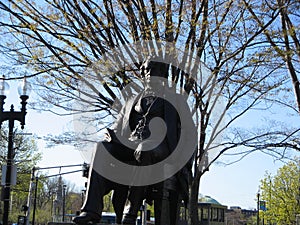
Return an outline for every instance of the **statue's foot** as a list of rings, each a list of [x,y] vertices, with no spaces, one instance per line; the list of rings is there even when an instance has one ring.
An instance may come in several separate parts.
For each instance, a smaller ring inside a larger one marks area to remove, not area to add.
[[[74,223],[78,224],[87,225],[85,224],[90,224],[99,223],[101,219],[101,216],[99,214],[92,212],[83,212],[78,216],[72,218],[74,219],[72,219]]]

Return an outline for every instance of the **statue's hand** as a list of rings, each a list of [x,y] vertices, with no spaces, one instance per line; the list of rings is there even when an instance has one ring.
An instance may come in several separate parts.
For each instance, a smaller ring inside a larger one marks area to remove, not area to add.
[[[110,142],[112,141],[112,139],[110,135],[108,134],[110,133],[105,133],[104,136],[105,141]]]
[[[134,151],[134,156],[137,161],[140,162],[141,158],[141,150],[142,149],[138,148]]]
[[[106,141],[110,142],[119,143],[120,143],[118,139],[116,133],[115,135],[115,131],[109,128],[106,128],[105,137],[104,137]]]

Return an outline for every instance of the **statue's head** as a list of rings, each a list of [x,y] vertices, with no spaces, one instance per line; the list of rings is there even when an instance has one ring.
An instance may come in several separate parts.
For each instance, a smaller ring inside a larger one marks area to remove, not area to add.
[[[143,78],[144,76],[145,81],[150,85],[158,85],[158,83],[153,83],[153,80],[157,81],[159,79],[150,79],[154,77],[159,77],[166,78],[168,73],[168,65],[162,62],[156,61],[153,58],[149,57],[143,62],[143,63],[140,69],[141,69],[141,74]]]

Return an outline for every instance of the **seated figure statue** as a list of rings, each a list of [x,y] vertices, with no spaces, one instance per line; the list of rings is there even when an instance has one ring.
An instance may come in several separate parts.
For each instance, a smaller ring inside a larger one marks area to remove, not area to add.
[[[168,66],[164,63],[147,60],[142,66],[142,74],[145,78],[146,83],[145,88],[141,93],[133,97],[126,102],[113,126],[109,131],[112,140],[102,143],[110,154],[120,161],[141,167],[155,164],[162,161],[168,157],[176,148],[180,135],[184,135],[189,138],[188,127],[181,123],[177,110],[181,108],[188,109],[186,101],[181,96],[174,93],[174,97],[178,106],[174,107],[171,103],[167,101],[162,97],[166,93],[156,93],[160,91],[165,92],[164,83],[159,79],[153,79],[153,77],[166,77]],[[144,186],[134,185],[129,186],[118,183],[105,178],[92,168],[90,172],[86,198],[81,210],[81,214],[72,220],[77,224],[86,224],[90,222],[95,223],[100,220],[103,207],[103,198],[109,191],[114,190],[112,201],[116,215],[116,224],[136,224],[137,215],[144,199],[146,199],[150,202],[154,201],[155,215],[155,225],[177,225],[178,206],[182,199],[187,203],[188,195],[188,179],[191,169],[190,162],[187,165],[174,175],[158,183]],[[131,132],[125,138],[133,143],[131,148],[125,146],[119,140],[115,141],[119,135],[123,136],[123,131],[128,129],[129,126]],[[156,117],[161,118],[164,122],[164,127],[156,127],[154,130],[150,129],[150,121]],[[160,137],[160,130],[166,130],[165,137]],[[93,164],[98,160],[96,151]],[[149,171],[149,177],[156,176]],[[124,204],[127,203],[126,208],[123,215]],[[146,150],[149,146],[153,146],[150,150]],[[131,173],[127,176],[133,176]]]

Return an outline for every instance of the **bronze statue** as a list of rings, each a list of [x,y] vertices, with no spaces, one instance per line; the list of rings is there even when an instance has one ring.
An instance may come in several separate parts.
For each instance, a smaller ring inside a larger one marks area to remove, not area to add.
[[[127,101],[120,113],[113,127],[107,131],[109,131],[110,142],[103,143],[108,152],[120,161],[134,165],[141,166],[151,165],[162,161],[169,156],[176,148],[180,135],[188,135],[188,131],[183,129],[184,127],[180,120],[177,110],[183,107],[188,107],[186,101],[179,95],[172,93],[172,94],[179,106],[175,108],[172,104],[161,97],[167,93],[156,93],[160,91],[165,92],[165,88],[156,88],[165,85],[162,81],[153,77],[158,76],[165,77],[168,71],[168,65],[158,62],[147,60],[142,67],[142,74],[145,78],[146,82],[146,86],[143,92]],[[137,215],[144,199],[151,203],[154,201],[155,214],[155,225],[176,225],[178,212],[179,203],[183,200],[187,203],[188,197],[188,181],[191,171],[191,166],[189,163],[173,176],[167,178],[163,181],[155,184],[143,186],[128,186],[116,183],[105,178],[92,169],[90,173],[86,199],[81,210],[81,214],[73,219],[74,223],[81,224],[94,223],[100,221],[103,204],[102,198],[111,190],[114,190],[112,201],[116,215],[116,223],[121,224],[136,224]],[[150,121],[154,118],[161,118],[166,126],[166,132],[164,137],[161,137],[160,131],[165,129],[164,127],[156,127],[153,132],[150,128]],[[125,134],[129,126],[131,132],[125,138],[132,142],[134,147],[130,148],[122,144],[117,138]],[[126,201],[127,201],[126,209],[122,218],[123,209]],[[152,150],[144,150],[150,146]],[[149,176],[155,175],[150,172]]]

